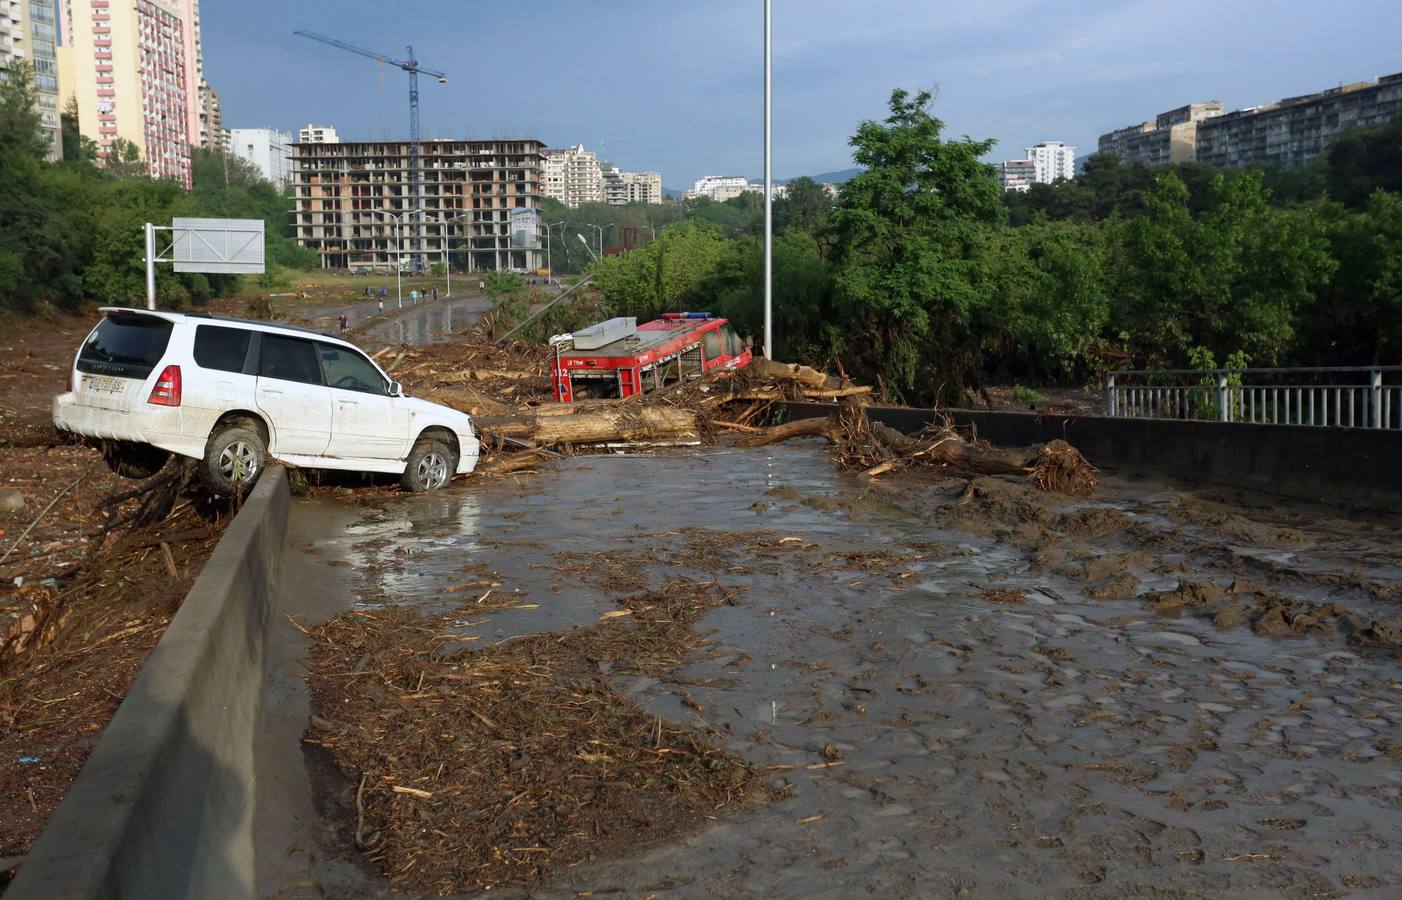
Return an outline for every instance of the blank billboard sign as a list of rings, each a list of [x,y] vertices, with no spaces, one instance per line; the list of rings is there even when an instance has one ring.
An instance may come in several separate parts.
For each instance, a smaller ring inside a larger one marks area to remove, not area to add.
[[[174,218],[172,222],[173,243],[170,257],[176,272],[259,274],[264,273],[264,221],[255,219],[189,218]]]

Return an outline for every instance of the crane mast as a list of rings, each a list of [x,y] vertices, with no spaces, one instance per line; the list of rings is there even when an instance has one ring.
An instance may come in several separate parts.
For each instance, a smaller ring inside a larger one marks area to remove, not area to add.
[[[420,73],[434,77],[440,83],[447,83],[447,77],[444,73],[420,66],[412,46],[406,46],[406,58],[402,60],[368,50],[353,44],[313,32],[298,29],[295,34],[359,55],[396,66],[406,73],[409,79],[410,153],[408,200],[402,215],[418,208],[421,201],[421,166],[420,97],[418,77]],[[422,270],[422,222],[415,218],[411,227],[409,244],[412,264],[416,271]]]

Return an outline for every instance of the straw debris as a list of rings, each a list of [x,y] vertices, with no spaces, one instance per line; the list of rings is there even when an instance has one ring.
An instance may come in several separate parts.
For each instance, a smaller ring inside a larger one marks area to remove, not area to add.
[[[707,610],[731,601],[736,591],[713,583],[677,579],[659,590],[626,597],[619,614],[569,633],[526,636],[477,650],[458,650],[460,642],[439,639],[462,611],[434,619],[397,607],[344,614],[313,630],[309,681],[317,715],[305,741],[323,747],[357,789],[357,844],[400,891],[443,893],[537,884],[558,869],[634,848],[640,843],[691,831],[720,816],[735,814],[769,798],[771,792],[747,762],[711,744],[698,732],[648,713],[617,689],[606,674],[666,673],[699,641],[692,627]]]

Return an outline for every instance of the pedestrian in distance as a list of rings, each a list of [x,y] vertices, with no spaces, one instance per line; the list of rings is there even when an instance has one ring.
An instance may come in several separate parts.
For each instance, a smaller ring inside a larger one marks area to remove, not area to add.
[[[436,286],[432,288],[432,298],[435,303],[438,299],[438,290]]]
[[[379,298],[378,303],[378,314],[383,316],[384,310],[384,300]]]
[[[349,321],[347,314],[341,313],[339,317],[339,330],[343,335],[348,329]]]

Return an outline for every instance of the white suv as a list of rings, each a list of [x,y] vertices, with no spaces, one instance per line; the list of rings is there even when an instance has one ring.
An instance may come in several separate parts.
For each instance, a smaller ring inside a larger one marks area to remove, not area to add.
[[[467,414],[408,396],[361,351],[343,340],[286,325],[202,314],[103,308],[104,316],[79,349],[70,378],[70,391],[53,399],[53,418],[57,428],[101,442],[110,465],[123,474],[150,474],[172,453],[201,460],[201,474],[209,488],[220,494],[238,493],[257,477],[269,456],[301,467],[401,474],[405,489],[431,491],[475,467],[480,447]]]

